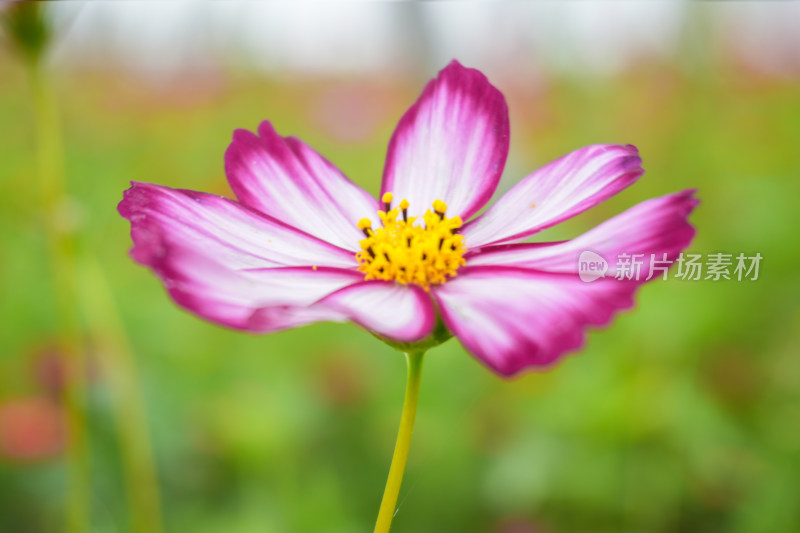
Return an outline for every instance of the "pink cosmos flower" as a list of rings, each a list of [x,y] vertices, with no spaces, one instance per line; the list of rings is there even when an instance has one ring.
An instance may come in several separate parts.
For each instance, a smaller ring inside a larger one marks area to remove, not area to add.
[[[505,98],[482,73],[453,61],[427,85],[417,102],[402,117],[390,141],[381,190],[381,202],[347,179],[336,167],[296,137],[281,137],[267,121],[255,133],[237,129],[225,156],[225,171],[238,202],[214,195],[134,182],[119,205],[119,213],[131,222],[132,258],[155,272],[177,304],[202,318],[231,328],[262,334],[322,321],[352,321],[402,349],[428,347],[454,335],[481,362],[500,375],[511,376],[526,368],[548,366],[583,344],[587,328],[609,324],[616,312],[633,306],[633,293],[647,278],[619,281],[613,269],[603,278],[587,283],[578,278],[578,256],[588,249],[613,263],[619,254],[643,254],[642,273],[648,272],[651,255],[671,262],[690,244],[695,232],[686,219],[698,202],[689,190],[645,201],[574,239],[560,242],[527,243],[522,240],[596,205],[635,182],[643,173],[637,149],[630,145],[596,144],[569,153],[526,176],[480,216],[472,217],[492,198],[504,167],[509,147],[509,123]]]

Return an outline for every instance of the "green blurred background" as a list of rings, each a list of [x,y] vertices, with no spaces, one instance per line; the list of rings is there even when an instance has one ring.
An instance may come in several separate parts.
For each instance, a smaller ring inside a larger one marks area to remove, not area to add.
[[[636,306],[605,331],[591,333],[585,350],[545,372],[504,381],[487,371],[452,340],[427,354],[415,438],[393,531],[525,533],[636,532],[800,532],[800,255],[797,234],[800,223],[800,59],[797,38],[779,31],[798,16],[797,3],[765,4],[732,18],[735,3],[682,6],[669,53],[650,53],[635,41],[624,45],[627,61],[605,68],[600,58],[577,59],[570,35],[534,44],[519,37],[538,28],[517,3],[494,3],[485,21],[455,17],[468,9],[453,3],[432,14],[417,6],[350,4],[346,9],[391,18],[401,39],[377,48],[394,54],[381,65],[326,65],[293,69],[292,56],[273,43],[272,67],[229,45],[202,66],[159,65],[157,56],[131,58],[112,45],[128,39],[85,23],[75,39],[82,13],[66,9],[49,19],[56,51],[46,58],[63,139],[65,191],[48,209],[39,178],[36,106],[22,53],[6,30],[0,52],[0,531],[14,533],[63,531],[76,505],[89,511],[71,530],[93,532],[157,531],[158,521],[170,532],[363,532],[373,526],[392,452],[405,380],[404,357],[353,325],[322,324],[262,337],[224,330],[185,313],[170,302],[156,278],[128,258],[129,226],[115,210],[131,179],[229,195],[221,159],[233,132],[271,119],[280,133],[300,136],[373,194],[378,192],[386,145],[399,116],[416,98],[424,83],[453,56],[484,71],[508,99],[513,140],[501,190],[539,166],[580,146],[598,142],[636,143],[648,173],[621,195],[542,235],[546,239],[567,239],[643,199],[695,186],[702,203],[691,219],[699,231],[691,252],[763,255],[758,281],[657,281],[641,289]],[[88,438],[77,468],[65,449],[65,407]],[[68,360],[83,365],[85,408],[70,408]],[[71,277],[67,310],[57,310],[57,275]],[[68,243],[57,266],[48,250],[48,231]],[[597,5],[577,3],[562,8],[585,19]],[[280,46],[305,45],[310,33],[297,31]],[[760,17],[760,30],[719,20],[746,21]],[[148,476],[150,448],[157,472],[157,486]],[[74,482],[81,472],[89,476],[86,491]],[[146,3],[154,21],[162,4]],[[465,26],[464,37],[451,37],[457,24]],[[327,45],[318,35],[312,51]]]

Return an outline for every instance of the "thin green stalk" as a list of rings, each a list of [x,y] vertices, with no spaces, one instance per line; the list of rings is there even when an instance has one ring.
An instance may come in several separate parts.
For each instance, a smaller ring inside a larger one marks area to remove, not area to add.
[[[41,58],[35,57],[29,61],[30,76],[36,119],[41,203],[53,277],[52,290],[58,324],[58,332],[65,371],[64,410],[67,436],[66,455],[69,483],[66,507],[66,531],[70,533],[84,533],[89,530],[90,512],[90,464],[85,414],[86,394],[86,368],[81,340],[81,328],[78,320],[75,257],[75,240],[71,229],[64,223],[64,205],[63,149],[56,106]]]
[[[67,437],[66,459],[69,477],[69,484],[66,505],[66,532],[71,533],[84,533],[89,530],[91,507],[90,460],[85,410],[87,393],[85,352],[81,336],[78,308],[82,302],[94,342],[102,353],[101,363],[115,396],[114,419],[119,437],[132,531],[136,533],[161,533],[162,527],[157,479],[135,364],[104,273],[95,260],[88,261],[81,270],[84,275],[79,288],[75,234],[64,215],[66,201],[62,143],[55,99],[41,58],[30,60],[31,81],[38,129],[39,165],[41,199],[53,276],[53,293],[59,324],[63,356],[67,376],[64,403]]]
[[[81,262],[81,295],[94,345],[101,354],[99,361],[112,396],[113,417],[119,441],[132,533],[159,533],[163,532],[156,468],[150,441],[144,400],[142,396],[138,371],[106,274],[93,256]]]
[[[390,469],[379,512],[374,533],[389,533],[391,526],[406,465],[412,437],[417,407],[423,360],[425,352],[411,352],[406,354],[408,366],[408,374],[404,402],[397,439]]]

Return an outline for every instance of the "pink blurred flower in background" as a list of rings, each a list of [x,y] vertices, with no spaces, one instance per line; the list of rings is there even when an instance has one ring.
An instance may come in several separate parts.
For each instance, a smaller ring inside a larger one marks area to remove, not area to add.
[[[588,249],[608,259],[621,253],[645,255],[671,260],[690,244],[695,232],[686,219],[698,201],[689,190],[645,201],[574,239],[562,242],[524,243],[524,239],[595,206],[635,182],[643,173],[637,149],[630,145],[601,144],[580,148],[529,174],[480,216],[470,219],[491,199],[501,176],[509,148],[509,122],[505,99],[483,74],[453,61],[426,87],[417,102],[402,117],[389,143],[380,202],[346,178],[337,168],[297,138],[280,136],[268,121],[261,124],[257,134],[237,129],[225,158],[226,175],[238,201],[209,194],[134,182],[119,206],[119,213],[131,222],[132,258],[156,272],[177,304],[210,321],[242,331],[268,333],[320,321],[352,321],[402,349],[430,347],[453,335],[481,362],[497,373],[508,377],[528,368],[548,366],[583,344],[587,328],[609,324],[616,312],[632,307],[635,290],[646,280],[618,280],[609,276],[586,284],[578,277],[578,255]]]
[[[30,396],[11,399],[0,402],[0,458],[19,461],[33,461],[47,459],[55,456],[62,451],[65,439],[65,426],[60,405],[51,399],[43,396]]]

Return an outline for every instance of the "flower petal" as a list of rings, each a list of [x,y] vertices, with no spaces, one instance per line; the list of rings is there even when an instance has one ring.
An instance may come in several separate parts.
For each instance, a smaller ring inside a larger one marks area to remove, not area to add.
[[[227,327],[254,332],[271,332],[301,325],[295,321],[291,311],[295,308],[303,308],[344,287],[363,279],[362,274],[354,270],[325,267],[285,267],[254,269],[233,269],[221,263],[211,256],[179,244],[167,247],[165,255],[149,266],[161,279],[173,300],[181,307],[204,319]],[[281,318],[266,324],[253,318],[265,309],[270,309]],[[322,320],[344,320],[340,313],[330,311],[304,323]]]
[[[251,320],[251,326],[263,331],[292,327],[322,320],[350,320],[380,336],[400,343],[410,343],[423,339],[432,333],[436,317],[430,297],[425,291],[414,285],[403,286],[398,284],[380,281],[360,281],[339,290],[323,298],[315,304],[305,308],[282,309],[266,308],[256,313]]]
[[[696,232],[687,219],[699,200],[693,196],[694,189],[680,192],[645,201],[610,219],[575,239],[553,243],[529,243],[488,246],[466,256],[467,264],[471,266],[482,265],[502,265],[524,267],[553,272],[578,273],[579,258],[583,252],[593,252],[600,255],[611,268],[606,274],[607,278],[617,276],[617,259],[621,254],[642,255],[641,271],[643,278],[649,276],[652,260],[674,262],[680,252],[689,246]]]
[[[203,193],[176,189],[145,183],[132,183],[118,207],[120,214],[131,222],[131,235],[135,245],[130,254],[140,264],[154,266],[165,258],[170,247],[176,245],[196,251],[199,256],[213,257],[217,262],[232,269],[280,266],[320,265],[350,268],[357,266],[354,255],[350,252],[334,246],[222,197]]]
[[[496,203],[483,214],[463,227],[462,233],[469,249],[490,244],[519,240],[576,215],[598,204],[631,184],[644,173],[638,151],[633,145],[592,145],[567,154],[530,174],[502,196]]]
[[[577,275],[552,273],[520,268],[491,266],[470,267],[462,267],[457,277],[435,288],[433,292],[445,325],[473,355],[495,372],[504,376],[511,376],[529,367],[545,367],[552,364],[564,353],[578,348],[584,343],[585,331],[589,326],[605,326],[617,311],[629,308],[633,305],[632,296],[638,284],[631,282],[603,278],[590,283],[581,282]]]
[[[349,180],[333,165],[297,138],[280,136],[267,120],[259,126],[259,135],[240,129],[234,132],[233,140],[225,155],[225,168],[231,188],[241,203],[326,241],[352,251],[359,250],[358,242],[364,237],[356,225],[360,218],[377,218],[378,203],[372,196]]]
[[[482,73],[453,61],[428,84],[419,99],[402,117],[392,137],[389,145],[381,192],[392,192],[397,201],[407,199],[410,203],[410,212],[414,215],[423,214],[437,198],[446,201],[449,215],[459,215],[465,220],[480,209],[492,196],[502,173],[508,152],[509,138],[509,126],[506,102],[503,96]]]
[[[131,221],[135,246],[131,253],[136,261],[153,269],[177,304],[204,319],[232,328],[255,332],[271,332],[321,321],[353,321],[381,336],[400,342],[414,342],[429,335],[436,321],[430,296],[419,287],[376,281],[363,281],[363,274],[354,269],[354,255],[233,202],[217,196],[134,182],[119,206],[120,214]],[[316,264],[345,266],[336,268]]]

